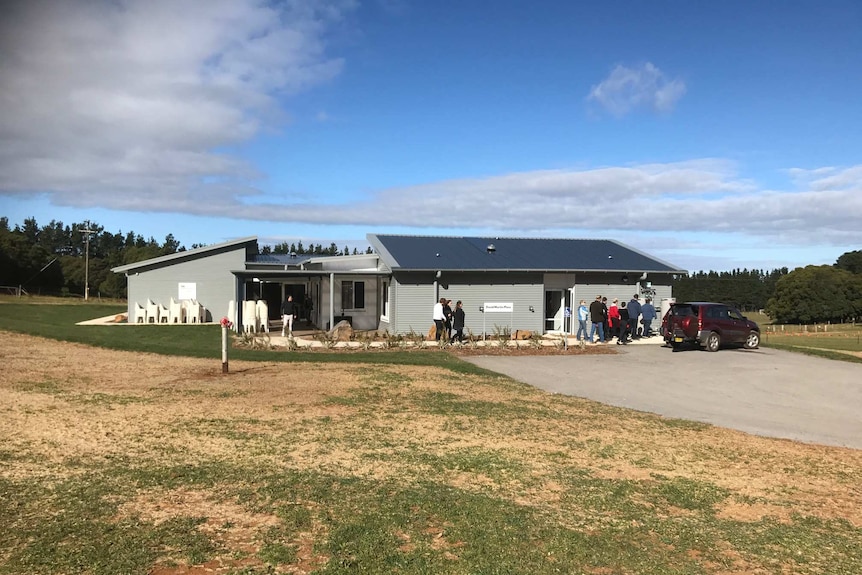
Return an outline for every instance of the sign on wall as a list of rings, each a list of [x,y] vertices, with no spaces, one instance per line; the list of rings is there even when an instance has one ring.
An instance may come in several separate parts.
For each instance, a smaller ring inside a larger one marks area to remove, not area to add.
[[[506,312],[512,313],[514,309],[514,305],[513,302],[503,303],[493,303],[484,303],[483,305],[485,313]]]
[[[178,287],[178,300],[196,300],[196,283],[192,282],[179,282]]]

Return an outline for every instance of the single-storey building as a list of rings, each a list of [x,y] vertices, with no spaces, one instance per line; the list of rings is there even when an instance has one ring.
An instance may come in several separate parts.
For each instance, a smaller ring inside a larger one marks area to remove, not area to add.
[[[243,300],[265,300],[270,322],[280,322],[280,303],[290,295],[299,306],[300,316],[319,329],[326,329],[345,318],[358,330],[384,330],[394,334],[427,332],[432,323],[432,307],[442,297],[463,302],[467,331],[477,334],[505,329],[534,331],[540,333],[570,331],[577,322],[569,319],[582,299],[591,302],[598,295],[628,301],[635,294],[653,299],[656,305],[671,298],[672,277],[688,272],[614,240],[419,236],[368,234],[371,254],[320,257],[308,255],[259,253],[256,236],[164,256],[113,268],[128,277],[129,322],[135,322],[149,304],[167,309],[171,302],[196,301],[203,307],[202,320],[216,322],[227,315],[237,326],[242,324]]]

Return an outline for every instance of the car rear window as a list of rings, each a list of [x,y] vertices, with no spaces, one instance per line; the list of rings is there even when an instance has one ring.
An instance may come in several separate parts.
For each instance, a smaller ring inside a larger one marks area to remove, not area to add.
[[[675,305],[671,307],[671,311],[672,315],[680,317],[696,315],[696,310],[690,305]]]

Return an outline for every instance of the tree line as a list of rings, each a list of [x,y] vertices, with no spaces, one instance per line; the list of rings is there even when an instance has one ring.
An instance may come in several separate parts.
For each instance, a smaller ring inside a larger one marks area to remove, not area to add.
[[[26,218],[22,224],[11,227],[8,217],[0,217],[0,286],[12,290],[20,288],[28,293],[65,296],[83,296],[86,282],[90,284],[90,297],[123,298],[128,294],[125,275],[111,272],[111,268],[188,250],[170,233],[160,242],[152,237],[146,238],[132,231],[112,233],[99,224],[91,221],[68,224],[54,220],[40,227],[35,218]],[[324,256],[346,255],[351,253],[346,245],[341,251],[333,242],[328,248],[312,243],[306,247],[301,241],[296,244],[279,243],[273,246],[263,245],[259,250],[264,254],[288,254]],[[205,244],[192,244],[189,249],[204,247]],[[354,247],[353,254],[361,253]],[[372,253],[369,246],[365,253]]]
[[[703,271],[674,279],[672,290],[677,301],[715,301],[733,304],[743,311],[763,310],[774,322],[792,324],[854,321],[862,317],[862,249],[842,254],[833,265],[807,266],[790,271],[785,267],[770,271],[741,269],[723,272]]]
[[[40,227],[34,218],[25,219],[22,225],[11,227],[7,217],[0,217],[0,285],[11,289],[21,287],[29,293],[69,296],[83,296],[88,277],[91,296],[125,299],[127,292],[125,275],[111,272],[111,268],[187,250],[171,233],[162,242],[131,232],[111,233],[99,224],[89,221],[67,225],[55,220]],[[764,310],[777,323],[841,322],[862,317],[862,249],[842,254],[833,265],[808,266],[791,271],[786,268],[763,270],[701,271],[674,279],[672,289],[676,301],[718,301],[733,304],[745,311]],[[328,248],[312,243],[306,247],[300,242],[260,246],[261,254],[289,254],[323,256],[347,255],[351,253],[347,246],[340,250],[333,241]],[[191,250],[205,245],[192,243]],[[364,253],[373,253],[369,246]],[[361,253],[354,247],[352,254]]]

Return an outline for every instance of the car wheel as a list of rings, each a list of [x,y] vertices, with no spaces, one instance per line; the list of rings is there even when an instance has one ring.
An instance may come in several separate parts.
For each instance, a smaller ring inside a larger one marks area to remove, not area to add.
[[[706,340],[706,347],[707,351],[714,352],[718,351],[720,347],[721,343],[719,334],[715,332],[711,332],[708,336]]]
[[[754,331],[751,331],[748,336],[743,346],[747,349],[754,349],[759,347],[760,336],[758,332]]]

